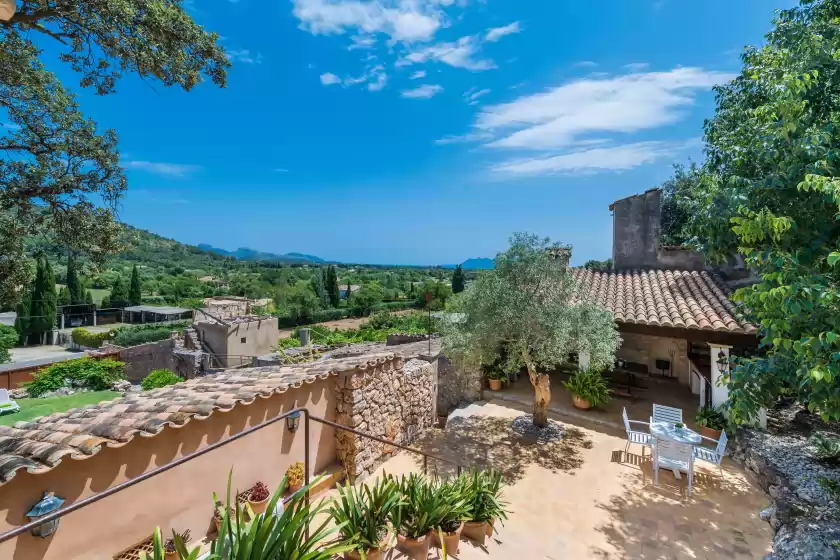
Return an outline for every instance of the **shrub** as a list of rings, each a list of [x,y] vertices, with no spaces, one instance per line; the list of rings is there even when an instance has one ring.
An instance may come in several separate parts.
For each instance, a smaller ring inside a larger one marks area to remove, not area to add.
[[[110,389],[115,382],[123,379],[125,363],[110,359],[97,360],[88,357],[80,359],[57,363],[33,375],[33,381],[24,384],[30,397],[37,397],[48,391],[53,391],[69,385],[75,387],[79,387],[95,391]]]
[[[817,458],[824,461],[835,463],[840,462],[840,439],[828,437],[820,433],[816,433],[811,438],[811,443],[815,446]]]
[[[286,475],[289,484],[292,485],[301,484],[304,479],[304,464],[299,461],[291,465],[287,468]]]
[[[724,430],[726,423],[726,419],[722,412],[715,408],[710,406],[706,406],[699,408],[694,421],[699,425],[714,430]]]
[[[141,387],[145,390],[150,390],[175,384],[183,381],[183,379],[169,369],[157,369],[150,372],[141,382]]]
[[[383,302],[375,305],[371,308],[374,312],[381,311],[395,311],[399,310],[410,309],[416,307],[416,301],[393,301],[391,302]]]
[[[575,372],[570,378],[568,382],[562,382],[571,393],[588,402],[591,406],[596,407],[602,406],[609,402],[610,398],[609,389],[605,378],[598,371],[591,369],[584,370],[582,369]]]
[[[19,340],[19,336],[15,328],[5,325],[0,324],[0,364],[11,361],[9,350],[15,346]]]
[[[170,326],[159,327],[153,328],[128,328],[117,330],[113,338],[113,343],[123,347],[129,347],[147,343],[160,341],[169,338],[173,328]]]
[[[90,348],[98,348],[106,341],[112,337],[113,333],[109,331],[101,332],[92,332],[84,328],[77,328],[72,331],[71,335],[72,339],[76,344]]]

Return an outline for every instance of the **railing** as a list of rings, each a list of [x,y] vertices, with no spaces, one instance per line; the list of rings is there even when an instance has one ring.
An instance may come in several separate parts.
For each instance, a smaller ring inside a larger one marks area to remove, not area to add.
[[[93,495],[4,533],[0,534],[0,543],[24,534],[41,525],[60,518],[145,481],[244,437],[295,414],[302,414],[304,418],[304,486],[307,490],[305,498],[308,505],[310,498],[310,493],[308,487],[310,483],[310,420],[341,430],[423,456],[424,475],[428,472],[428,458],[452,465],[456,468],[458,474],[462,473],[462,466],[456,462],[406,446],[312,415],[306,408],[296,408],[245,430],[225,439],[210,445],[99,493]],[[286,497],[284,503],[288,501],[292,497]]]
[[[702,373],[692,360],[689,360],[690,368],[691,373],[698,378],[700,385],[700,390],[701,406],[712,407],[712,384],[710,379]]]

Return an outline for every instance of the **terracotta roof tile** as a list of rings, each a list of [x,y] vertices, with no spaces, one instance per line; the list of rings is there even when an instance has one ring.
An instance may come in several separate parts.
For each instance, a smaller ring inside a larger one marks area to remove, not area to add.
[[[80,460],[98,453],[103,446],[119,447],[128,443],[136,436],[154,437],[168,426],[183,426],[193,418],[206,418],[218,409],[229,410],[241,402],[250,403],[259,397],[264,398],[334,375],[378,367],[395,370],[401,366],[404,352],[389,351],[291,366],[271,366],[229,370],[152,391],[133,393],[119,399],[17,423],[12,427],[0,426],[0,484],[8,482],[20,468],[36,474],[55,468],[64,457]]]
[[[600,272],[576,267],[572,272],[573,277],[583,292],[612,312],[617,322],[749,334],[756,332],[756,327],[738,316],[736,308],[728,298],[730,292],[720,278],[705,271],[659,270],[643,270]]]

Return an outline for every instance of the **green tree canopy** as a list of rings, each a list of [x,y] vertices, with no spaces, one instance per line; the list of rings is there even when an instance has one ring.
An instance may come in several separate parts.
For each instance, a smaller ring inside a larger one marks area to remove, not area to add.
[[[371,282],[362,285],[353,295],[350,306],[355,314],[366,316],[370,314],[374,306],[382,302],[384,297],[384,290],[382,286],[379,282]]]
[[[534,424],[545,427],[551,394],[548,372],[567,360],[570,352],[588,353],[591,367],[601,370],[611,365],[621,340],[611,314],[591,301],[575,299],[576,287],[563,260],[555,258],[550,250],[563,247],[534,235],[519,233],[510,238],[510,249],[496,256],[494,269],[485,271],[460,294],[454,297],[450,305],[452,311],[466,314],[464,322],[444,322],[446,351],[471,365],[492,364],[501,360],[509,371],[525,366],[535,390]]]
[[[340,300],[340,291],[335,266],[329,265],[327,269],[326,278],[326,288],[330,305],[333,307],[338,307]]]
[[[96,265],[120,247],[114,211],[127,185],[119,161],[116,133],[112,130],[98,131],[95,122],[83,115],[73,94],[41,63],[42,45],[48,42],[59,50],[59,60],[81,75],[80,85],[102,95],[114,92],[117,80],[125,73],[134,73],[146,79],[189,90],[207,76],[218,86],[224,86],[229,63],[216,34],[205,32],[184,10],[179,0],[91,0],[83,2],[64,0],[17,0],[17,11],[9,21],[0,21],[0,104],[12,126],[0,127],[0,248],[5,259],[0,260],[0,303],[16,302],[21,296],[21,287],[31,279],[24,243],[24,236],[47,232],[62,246],[90,256]]]
[[[135,264],[132,269],[128,294],[128,300],[131,305],[139,305],[142,301],[142,292],[138,269]]]
[[[54,276],[51,264],[43,253],[37,256],[37,265],[36,276],[32,292],[28,333],[40,336],[54,330],[57,310],[57,296]]]
[[[122,308],[129,305],[128,292],[121,276],[117,275],[115,279],[109,297],[109,307]]]
[[[76,305],[85,303],[83,286],[76,269],[76,261],[72,253],[68,258],[66,285],[70,303]]]
[[[451,289],[454,294],[460,293],[464,291],[465,287],[465,278],[463,270],[461,265],[457,265],[453,272],[451,284]]]

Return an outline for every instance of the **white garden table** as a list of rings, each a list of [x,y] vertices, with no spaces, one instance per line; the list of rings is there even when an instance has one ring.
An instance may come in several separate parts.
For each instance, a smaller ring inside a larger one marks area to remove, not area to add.
[[[681,428],[677,428],[675,424],[670,422],[654,422],[651,417],[650,428],[650,432],[652,436],[690,445],[697,446],[702,443],[702,437],[696,432],[686,427]],[[676,470],[673,470],[676,479],[681,479],[680,473]]]

